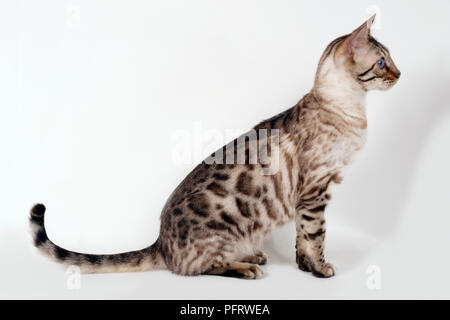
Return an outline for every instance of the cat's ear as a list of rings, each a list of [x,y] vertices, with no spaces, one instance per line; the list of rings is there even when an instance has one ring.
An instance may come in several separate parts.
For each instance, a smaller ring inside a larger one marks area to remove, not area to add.
[[[369,43],[370,29],[373,23],[375,18],[375,14],[365,22],[359,27],[353,31],[350,35],[344,42],[344,46],[346,54],[352,57],[360,50],[367,46]]]

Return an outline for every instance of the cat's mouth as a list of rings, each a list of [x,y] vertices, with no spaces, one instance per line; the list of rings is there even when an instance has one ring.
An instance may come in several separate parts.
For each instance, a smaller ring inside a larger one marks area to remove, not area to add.
[[[399,79],[401,74],[400,71],[395,72],[391,71],[387,74],[387,76],[382,80],[384,80],[383,82],[391,86],[395,84]]]
[[[383,82],[383,86],[382,90],[387,90],[394,86],[397,83],[398,79],[384,79]]]

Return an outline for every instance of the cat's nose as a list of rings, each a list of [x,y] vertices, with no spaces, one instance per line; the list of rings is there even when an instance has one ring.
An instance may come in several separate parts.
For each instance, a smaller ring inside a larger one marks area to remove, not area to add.
[[[395,72],[394,71],[394,75],[398,80],[401,74],[401,72],[399,71]]]

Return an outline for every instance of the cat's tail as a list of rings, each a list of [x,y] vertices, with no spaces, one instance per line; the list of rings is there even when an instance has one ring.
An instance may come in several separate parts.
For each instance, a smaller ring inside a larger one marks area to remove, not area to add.
[[[43,204],[35,204],[31,210],[29,218],[34,245],[43,253],[58,262],[68,265],[74,265],[80,267],[82,273],[131,272],[145,271],[157,269],[165,269],[166,266],[157,241],[152,245],[144,249],[117,254],[103,255],[87,254],[70,251],[60,247],[53,243],[47,236],[44,224],[44,217],[46,209]]]

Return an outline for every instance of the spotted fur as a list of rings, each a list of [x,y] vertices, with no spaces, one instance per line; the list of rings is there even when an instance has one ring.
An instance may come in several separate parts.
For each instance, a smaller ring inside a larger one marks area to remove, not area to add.
[[[142,250],[115,255],[95,255],[72,252],[55,245],[48,239],[44,226],[45,207],[39,203],[32,209],[30,218],[35,245],[45,253],[60,262],[78,265],[86,272],[142,271],[158,268],[164,268],[181,275],[228,275],[251,279],[262,277],[262,272],[258,265],[266,263],[268,257],[260,251],[263,240],[276,228],[293,220],[296,225],[296,255],[299,268],[320,277],[331,277],[336,271],[333,265],[324,260],[324,243],[326,228],[324,212],[331,197],[332,186],[341,182],[341,171],[364,145],[367,125],[365,110],[366,91],[373,89],[385,89],[392,86],[399,79],[400,73],[394,64],[388,50],[370,35],[370,27],[374,17],[350,34],[339,38],[330,43],[320,60],[313,89],[291,108],[255,126],[256,135],[248,134],[231,142],[232,149],[224,147],[211,156],[223,155],[216,162],[203,161],[187,176],[170,196],[162,211],[159,239],[151,246]],[[262,142],[261,129],[279,133],[279,149],[277,154],[269,139],[266,144],[270,161],[264,163],[259,155],[252,155],[249,148],[254,141]],[[243,149],[245,156],[244,163],[239,162],[238,156]],[[385,67],[381,69],[377,63],[380,58],[384,58]],[[264,174],[264,169],[275,169],[273,174]]]

